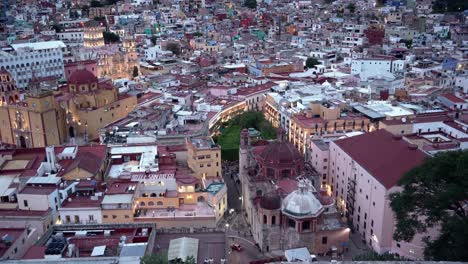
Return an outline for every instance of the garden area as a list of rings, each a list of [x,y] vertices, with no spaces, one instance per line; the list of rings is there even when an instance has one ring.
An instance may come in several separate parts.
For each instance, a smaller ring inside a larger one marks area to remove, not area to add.
[[[243,128],[253,128],[260,132],[260,137],[263,139],[276,139],[276,130],[265,118],[261,112],[249,111],[243,113],[240,115],[223,124],[220,128],[220,135],[213,138],[217,144],[221,146],[222,150],[221,155],[223,160],[229,160],[231,161],[239,159],[240,134]]]

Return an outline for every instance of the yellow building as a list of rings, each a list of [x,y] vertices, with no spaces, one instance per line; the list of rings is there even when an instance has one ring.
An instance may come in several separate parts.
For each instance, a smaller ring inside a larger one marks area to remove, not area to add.
[[[84,44],[83,42],[84,47],[101,47],[105,45],[104,43],[104,39],[103,32],[105,29],[98,21],[91,20],[85,23],[85,24],[83,40],[84,40]]]
[[[24,100],[20,100],[8,74],[0,74],[1,91],[0,114],[0,139],[2,143],[20,146],[24,148],[43,147],[50,145],[59,145],[65,142],[73,141],[78,138],[86,140],[98,138],[98,130],[113,122],[126,116],[135,106],[137,101],[135,96],[118,96],[118,90],[110,83],[99,83],[97,78],[90,72],[86,70],[78,70],[70,76],[69,85],[54,93],[50,91],[41,91],[37,81],[33,81],[30,87],[30,92],[26,95]]]
[[[203,179],[206,177],[221,177],[221,147],[215,144],[211,137],[195,137],[197,138],[186,139],[188,167],[194,172],[196,176]]]
[[[66,119],[68,137],[73,138],[78,136],[82,136],[86,139],[94,139],[99,137],[98,130],[117,120],[124,118],[137,105],[137,100],[135,96],[119,96],[118,91],[110,82],[98,82],[97,77],[85,69],[80,69],[71,75],[68,81],[68,87],[62,90],[62,96],[58,97],[56,101],[60,101],[61,107],[67,112]]]
[[[370,128],[370,120],[364,116],[348,113],[345,115],[341,115],[341,107],[333,106],[329,104],[312,103],[307,110],[298,114],[292,115],[289,127],[289,140],[297,147],[300,152],[304,154],[312,136],[323,136],[324,134],[343,133],[351,131],[368,131]]]
[[[8,72],[4,71],[0,73],[0,96],[2,100],[0,103],[0,139],[3,144],[17,145],[24,148],[37,147],[44,147],[48,145],[57,145],[64,141],[65,133],[63,122],[64,118],[63,113],[54,100],[54,96],[52,92],[41,92],[34,88],[27,96],[25,100],[20,101],[18,92],[11,77]]]

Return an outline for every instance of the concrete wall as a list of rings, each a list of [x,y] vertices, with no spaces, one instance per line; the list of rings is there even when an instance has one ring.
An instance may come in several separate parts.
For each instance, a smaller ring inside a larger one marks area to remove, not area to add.
[[[68,209],[59,209],[59,214],[63,224],[81,224],[95,223],[99,224],[102,223],[102,215],[101,208],[72,208]],[[75,216],[79,216],[79,222],[77,223],[75,221]],[[69,216],[70,220],[70,222],[66,222],[67,216]],[[90,219],[90,215],[92,215],[93,219],[93,220]]]
[[[194,228],[216,228],[215,217],[201,219],[201,218],[197,217],[197,219],[188,217],[187,219],[176,219],[172,218],[162,219],[145,219],[141,218],[139,219],[135,219],[135,223],[149,222],[156,223],[158,228],[185,228],[189,227]]]

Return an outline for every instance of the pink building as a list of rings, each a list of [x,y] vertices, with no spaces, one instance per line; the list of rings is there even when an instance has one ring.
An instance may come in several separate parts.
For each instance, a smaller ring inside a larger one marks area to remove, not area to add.
[[[310,161],[312,165],[321,177],[321,184],[322,186],[327,184],[328,172],[329,146],[330,145],[322,140],[316,140],[312,139],[311,142],[310,149],[309,153]]]
[[[374,132],[335,141],[329,143],[329,149],[323,146],[324,142],[318,143],[312,142],[310,159],[314,167],[326,176],[322,184],[326,183],[327,188],[334,198],[340,211],[348,217],[352,224],[354,231],[359,233],[364,241],[378,253],[393,252],[412,259],[422,259],[424,247],[421,237],[416,237],[411,243],[397,242],[393,240],[395,222],[388,198],[389,194],[398,190],[397,182],[406,172],[422,163],[427,156],[414,145],[407,142],[400,136],[396,136],[382,129]],[[328,167],[328,173],[323,169]]]

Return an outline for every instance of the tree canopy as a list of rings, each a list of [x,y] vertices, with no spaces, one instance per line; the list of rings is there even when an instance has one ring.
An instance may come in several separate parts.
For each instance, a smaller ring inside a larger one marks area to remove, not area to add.
[[[238,160],[240,138],[240,134],[243,128],[254,128],[259,131],[262,138],[267,139],[276,139],[276,130],[265,118],[261,112],[253,111],[249,111],[243,113],[229,121],[220,128],[222,134],[214,139],[221,147],[221,155],[223,160]]]
[[[169,263],[166,256],[162,255],[159,255],[154,254],[150,255],[146,255],[141,258],[140,263],[141,264],[167,264]]]
[[[254,9],[256,9],[257,5],[257,1],[255,0],[245,0],[244,5],[249,8]]]
[[[308,57],[310,58],[307,58],[306,62],[306,66],[304,67],[309,68],[313,68],[315,66],[320,64],[320,63],[317,59],[313,57]]]
[[[350,3],[346,6],[346,10],[347,9],[352,13],[354,13],[356,9],[356,5],[354,3]]]
[[[90,3],[90,7],[102,7],[103,5],[100,1],[96,0],[91,0]]]
[[[402,188],[401,192],[396,192],[390,195],[391,205],[397,221],[393,239],[400,241],[411,241],[417,233],[423,234],[431,228],[436,228],[440,226],[440,236],[436,238],[426,238],[425,257],[430,260],[461,261],[468,261],[468,217],[465,204],[468,199],[468,150],[442,153],[428,159],[420,166],[413,169],[404,175],[399,184]]]
[[[412,39],[400,39],[399,43],[404,43],[408,49],[411,49],[412,45],[412,41],[413,43]]]
[[[464,0],[435,0],[432,7],[434,13],[458,12],[461,12],[468,9],[468,1]]]
[[[169,43],[166,45],[166,49],[170,51],[175,55],[179,55],[181,51],[180,46],[178,43]]]
[[[106,31],[104,31],[103,34],[104,39],[105,43],[115,43],[120,41],[120,36],[112,32]]]

